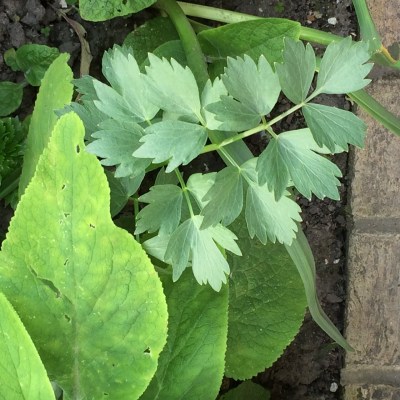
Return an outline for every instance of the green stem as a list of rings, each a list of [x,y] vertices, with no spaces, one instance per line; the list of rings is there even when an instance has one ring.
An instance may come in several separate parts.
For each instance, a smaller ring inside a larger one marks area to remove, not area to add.
[[[208,74],[206,62],[195,33],[188,19],[180,7],[175,0],[158,0],[156,4],[157,7],[165,11],[171,19],[178,33],[187,58],[188,64],[196,79],[200,89],[204,87],[208,79]]]
[[[180,173],[179,169],[175,169],[174,171],[177,177],[180,184],[187,203],[188,207],[191,217],[195,216],[194,215],[194,213],[189,195],[187,188],[181,173]]]

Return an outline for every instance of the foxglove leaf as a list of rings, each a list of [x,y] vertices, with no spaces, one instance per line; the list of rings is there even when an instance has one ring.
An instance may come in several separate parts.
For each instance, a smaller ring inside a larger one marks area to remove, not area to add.
[[[165,161],[169,161],[166,171],[168,173],[172,171],[181,164],[185,165],[198,156],[206,142],[207,138],[207,133],[205,128],[199,125],[181,121],[166,120],[155,124],[145,129],[146,135],[140,140],[143,144],[133,153],[134,157],[145,158],[152,158],[154,163],[160,163]]]
[[[289,197],[287,192],[278,200],[275,199],[274,192],[269,190],[266,184],[259,186],[256,168],[257,159],[254,157],[241,166],[245,178],[248,184],[246,199],[245,215],[250,237],[257,236],[260,241],[264,244],[269,240],[274,243],[277,241],[281,243],[290,244],[295,236],[297,229],[296,221],[301,221],[300,213],[301,211],[300,207]]]
[[[171,233],[176,229],[179,224],[181,216],[181,210],[183,193],[181,188],[175,185],[167,184],[163,185],[156,185],[150,188],[151,191],[139,197],[139,201],[147,203],[149,204],[138,213],[135,233],[138,234],[148,231],[150,233],[158,231],[160,235],[166,235]]]
[[[225,226],[231,224],[240,214],[243,207],[243,183],[240,169],[233,166],[229,166],[218,172],[214,184],[205,196],[203,200],[208,203],[202,211],[203,218],[202,229],[215,225],[220,222]]]
[[[368,50],[368,43],[361,42],[353,43],[351,37],[348,37],[339,42],[333,42],[327,47],[321,62],[317,82],[316,90],[322,93],[333,94],[343,94],[359,90],[366,86],[371,80],[365,78],[373,67],[372,63],[366,64],[370,57]]]
[[[273,138],[266,149],[258,159],[257,168],[259,175],[259,181],[262,186],[265,182],[271,190],[277,190],[275,198],[279,199],[284,189],[287,185],[290,177],[298,191],[306,197],[310,199],[312,193],[322,199],[326,196],[335,200],[339,200],[339,193],[337,188],[340,184],[337,178],[342,176],[341,172],[337,166],[324,157],[316,153],[318,147],[313,139],[309,129],[302,129],[282,133],[277,138]],[[322,148],[320,152],[325,152]]]
[[[276,64],[276,69],[283,92],[288,99],[295,104],[299,104],[305,100],[309,91],[314,76],[316,65],[316,57],[313,49],[309,43],[305,46],[302,41],[296,41],[286,38],[285,41],[285,47],[283,53],[283,64]]]
[[[366,128],[365,123],[359,118],[351,112],[328,106],[318,104],[308,103],[302,109],[306,121],[316,142],[320,146],[326,146],[333,154],[338,146],[347,152],[349,143],[359,147],[363,147]]]

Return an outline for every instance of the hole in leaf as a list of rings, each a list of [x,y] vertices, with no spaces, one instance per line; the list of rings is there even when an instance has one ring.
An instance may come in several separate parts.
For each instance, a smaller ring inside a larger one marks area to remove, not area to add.
[[[96,226],[90,223],[89,226],[89,227],[94,229],[95,227]]]
[[[70,213],[65,213],[64,211],[64,217],[66,218],[70,216]]]
[[[122,0],[122,4],[125,5],[127,4],[127,0]]]
[[[63,265],[66,266],[68,264],[69,260],[70,259],[67,259],[65,260]]]
[[[109,393],[104,392],[103,395],[105,396],[109,396]]]
[[[71,318],[66,314],[64,314],[64,318],[68,321],[66,322],[70,322],[71,320]]]
[[[79,145],[77,145],[76,148],[76,152],[79,154],[81,150]]]
[[[112,367],[115,367],[115,365],[116,364],[112,363]]]
[[[57,299],[61,297],[61,293],[56,287],[53,283],[53,282],[47,279],[39,277],[36,272],[33,268],[30,268],[30,270],[34,276],[52,291],[55,293]]]
[[[61,190],[64,190],[66,186],[64,183],[61,188]]]
[[[144,354],[150,354],[151,352],[150,348],[148,347],[144,350]]]

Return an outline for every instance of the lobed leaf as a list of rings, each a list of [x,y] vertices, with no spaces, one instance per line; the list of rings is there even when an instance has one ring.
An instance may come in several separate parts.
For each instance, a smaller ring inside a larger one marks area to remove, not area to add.
[[[210,189],[214,185],[217,173],[215,171],[210,173],[204,174],[198,173],[190,175],[190,176],[186,184],[187,189],[194,198],[200,209],[203,209],[208,202],[204,200],[205,196]]]
[[[159,230],[159,235],[167,235],[172,233],[178,226],[181,218],[181,211],[183,194],[181,188],[175,185],[169,184],[151,186],[150,191],[149,192],[139,197],[139,201],[147,203],[149,204],[137,214],[137,219],[135,233],[138,234],[148,231],[150,234]]]
[[[336,177],[341,177],[342,175],[338,167],[326,158],[316,153],[318,147],[313,139],[309,129],[302,129],[281,133],[277,138],[273,138],[266,149],[260,156],[257,163],[257,169],[259,176],[260,185],[266,184],[270,190],[275,191],[275,198],[280,199],[289,182],[289,176],[298,191],[306,197],[310,199],[312,193],[322,199],[326,196],[335,200],[339,200],[339,193],[337,187],[341,184]],[[320,152],[325,152],[322,148]]]
[[[237,219],[231,227],[240,240],[244,257],[229,255],[228,260],[231,266],[231,272],[229,285],[228,343],[227,348],[225,374],[235,379],[248,379],[269,367],[280,357],[284,350],[292,341],[298,332],[302,324],[307,304],[302,281],[296,268],[283,245],[270,243],[264,246],[259,241],[249,239],[244,216]]]
[[[201,212],[204,217],[201,228],[207,228],[210,226],[214,226],[220,222],[225,226],[230,225],[241,213],[243,206],[243,180],[240,169],[234,166],[228,166],[217,173],[214,184],[213,185],[204,197],[203,200],[207,203]]]
[[[84,128],[78,117],[72,112],[60,118],[47,146],[39,160],[36,172],[19,203],[0,254],[0,287],[17,311],[35,343],[48,372],[64,391],[64,399],[89,398],[138,398],[146,388],[156,369],[158,356],[166,342],[167,309],[159,278],[141,247],[130,234],[114,226],[109,213],[109,190],[103,170],[95,157],[84,151]]]
[[[281,243],[290,244],[295,236],[297,229],[296,221],[301,221],[300,213],[301,211],[300,207],[289,197],[287,192],[277,201],[275,197],[274,192],[269,190],[266,184],[260,186],[256,170],[257,159],[253,158],[242,165],[243,174],[248,184],[245,213],[246,220],[250,237],[257,236],[260,241],[264,244],[269,240],[274,243],[277,241]]]
[[[295,41],[289,38],[285,38],[285,47],[283,53],[283,64],[276,64],[276,71],[279,77],[280,84],[283,92],[288,99],[295,104],[299,104],[305,100],[310,89],[315,72],[316,66],[316,59],[314,51],[312,47],[308,42],[305,47],[302,41]]]
[[[140,140],[145,133],[141,126],[133,122],[121,121],[110,119],[100,123],[99,130],[91,135],[95,140],[87,145],[86,150],[102,158],[101,163],[106,166],[117,166],[115,173],[116,178],[125,177],[136,177],[142,174],[147,167],[152,161],[148,158],[134,158],[133,153],[140,147]]]
[[[216,293],[208,286],[201,286],[197,284],[189,271],[184,272],[178,282],[173,283],[170,273],[161,271],[159,276],[162,280],[169,312],[168,337],[166,346],[160,356],[158,369],[149,386],[140,400],[167,400],[190,399],[215,400],[219,392],[224,370],[224,359],[226,347],[227,327],[228,287],[223,288],[220,293]]]
[[[351,112],[328,106],[318,104],[308,103],[302,109],[306,122],[316,142],[320,146],[326,146],[333,154],[338,146],[347,152],[349,143],[359,147],[363,147],[366,128],[365,123],[359,118]]]
[[[351,37],[348,37],[339,42],[332,42],[326,49],[320,65],[317,82],[316,90],[322,93],[333,94],[343,94],[359,90],[366,86],[371,80],[365,78],[371,70],[373,65],[372,63],[365,64],[371,58],[368,49],[368,44],[363,42],[353,43]]]
[[[149,158],[153,159],[153,163],[157,163],[169,161],[166,171],[168,173],[172,171],[181,164],[185,165],[197,157],[205,144],[207,139],[207,133],[205,128],[199,125],[181,121],[171,120],[166,120],[150,126],[145,129],[146,134],[140,140],[143,144],[133,153],[134,157],[143,158]]]
[[[54,393],[45,369],[34,345],[29,335],[12,306],[3,294],[0,292],[0,354],[2,355],[0,359],[0,398],[4,399],[23,400],[27,399],[32,400],[55,400]]]

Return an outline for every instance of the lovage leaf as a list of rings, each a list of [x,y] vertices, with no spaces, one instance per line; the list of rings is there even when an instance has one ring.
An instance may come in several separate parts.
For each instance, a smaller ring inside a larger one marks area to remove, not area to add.
[[[162,109],[166,111],[189,117],[195,122],[201,120],[199,90],[195,78],[191,70],[187,67],[182,67],[176,60],[172,59],[169,61],[165,59],[161,59],[149,53],[150,66],[146,68],[147,75],[150,88],[150,94],[152,102]]]
[[[296,268],[283,245],[275,244],[262,245],[257,241],[249,239],[244,218],[240,216],[231,227],[240,240],[244,257],[229,255],[228,259],[232,271],[229,283],[228,345],[226,359],[226,375],[235,379],[248,379],[272,365],[296,335],[302,323],[307,304],[302,281]]]
[[[35,347],[30,337],[14,309],[3,294],[0,292],[0,368],[1,372],[0,377],[0,398],[4,399],[23,400],[27,399],[34,400],[55,400],[54,393],[46,372]]]
[[[133,153],[134,157],[145,158],[152,158],[154,163],[169,161],[166,171],[168,173],[172,171],[181,164],[185,165],[197,157],[207,140],[207,133],[205,128],[199,125],[181,121],[166,120],[147,127],[145,131],[146,135],[141,138],[142,145]]]
[[[150,192],[143,195],[138,200],[149,204],[138,213],[135,233],[139,234],[147,231],[151,233],[158,231],[160,235],[164,235],[172,233],[177,227],[179,224],[181,216],[181,210],[183,193],[181,188],[175,185],[170,184],[156,185],[150,188]]]
[[[115,177],[135,177],[141,175],[147,166],[151,163],[151,159],[140,158],[136,158],[132,155],[135,150],[139,148],[140,144],[140,140],[144,134],[143,128],[139,125],[133,122],[128,122],[113,120],[106,120],[100,124],[100,129],[91,135],[95,140],[87,145],[87,151],[96,155],[102,158],[101,163],[107,166],[117,166]]]
[[[322,199],[326,196],[335,200],[339,200],[339,193],[337,187],[341,184],[337,178],[342,176],[340,169],[334,164],[326,158],[316,153],[318,147],[313,139],[309,129],[302,129],[285,132],[272,139],[267,148],[260,156],[258,160],[257,167],[260,184],[267,183],[269,188],[276,191],[276,198],[279,199],[287,185],[290,177],[298,191],[307,198],[311,198],[312,193]],[[319,149],[322,154],[324,149]]]
[[[283,92],[287,98],[295,104],[298,104],[305,100],[309,91],[315,73],[316,63],[316,59],[314,51],[312,47],[308,42],[305,47],[302,41],[295,41],[288,38],[285,41],[285,47],[283,53],[283,64],[276,64],[276,69]]]
[[[109,213],[109,191],[105,175],[95,156],[84,151],[84,127],[75,113],[69,113],[60,118],[38,163],[36,173],[21,199],[10,225],[9,232],[0,253],[0,287],[18,313],[31,336],[49,374],[63,389],[65,399],[88,398],[137,398],[146,388],[156,369],[158,356],[166,342],[167,311],[160,281],[146,254],[130,234],[114,226]]]
[[[333,154],[335,151],[335,147],[338,146],[347,152],[349,143],[359,147],[363,147],[366,128],[365,123],[359,118],[351,112],[328,106],[318,104],[308,103],[302,109],[306,121],[316,142],[320,146],[326,146]]]
[[[173,266],[173,280],[177,281],[191,260],[193,273],[198,283],[203,284],[209,283],[212,288],[217,291],[221,290],[222,283],[226,283],[226,276],[229,272],[229,266],[225,258],[216,244],[228,249],[236,254],[241,254],[239,249],[235,243],[236,237],[232,232],[220,225],[214,228],[200,229],[204,217],[197,215],[188,219],[179,226],[171,235],[165,255],[165,261]]]
[[[281,90],[278,77],[274,72],[264,56],[260,56],[257,65],[247,54],[242,58],[228,58],[227,65],[224,75],[222,75],[222,80],[230,95],[260,116],[260,117],[269,113],[277,102],[280,91]]]
[[[359,90],[366,86],[371,80],[365,78],[373,67],[372,63],[366,64],[370,57],[368,50],[368,43],[361,42],[353,43],[351,37],[348,37],[339,42],[333,42],[327,47],[321,62],[318,77],[316,90],[322,93],[333,94],[343,94]]]
[[[203,199],[207,204],[202,211],[204,217],[202,225],[202,229],[221,222],[225,226],[231,224],[239,215],[243,207],[243,181],[240,169],[233,166],[228,166],[217,173],[215,182]]]
[[[286,19],[272,18],[261,18],[263,19],[228,24],[217,28],[205,30],[199,33],[198,37],[204,53],[212,58],[217,60],[224,59],[229,56],[232,57],[241,56],[246,53],[255,60],[258,60],[261,55],[264,55],[271,64],[282,60],[282,52],[284,45],[284,37],[290,37],[294,39],[299,39],[300,29],[300,23]]]
[[[194,198],[196,202],[201,209],[205,207],[207,203],[204,199],[206,193],[210,190],[214,183],[216,178],[217,172],[213,172],[205,174],[198,173],[190,175],[186,185],[189,192]]]
[[[79,0],[79,12],[82,18],[89,21],[103,21],[117,17],[123,16],[137,12],[148,7],[156,2],[156,0]]]
[[[167,300],[169,314],[167,343],[159,359],[159,364],[156,374],[140,400],[166,400],[189,399],[215,400],[219,391],[224,371],[224,359],[226,347],[227,326],[228,290],[227,286],[218,294],[208,286],[201,286],[196,283],[190,271],[185,271],[179,281],[174,283],[169,272],[160,271],[160,275]]]
[[[296,221],[301,221],[300,213],[301,209],[286,193],[278,200],[275,199],[274,192],[269,190],[267,184],[259,185],[256,169],[257,159],[253,158],[241,166],[242,170],[248,184],[246,199],[245,215],[249,233],[252,239],[255,235],[264,244],[269,240],[274,243],[277,241],[281,243],[290,244],[295,236],[297,229]]]
[[[71,82],[73,76],[72,71],[67,62],[69,58],[69,54],[61,54],[51,65],[46,72],[41,84],[30,123],[26,144],[23,166],[19,186],[19,196],[21,196],[34,174],[38,160],[47,144],[53,128],[58,118],[54,111],[62,108],[71,101],[73,93],[73,86]]]

